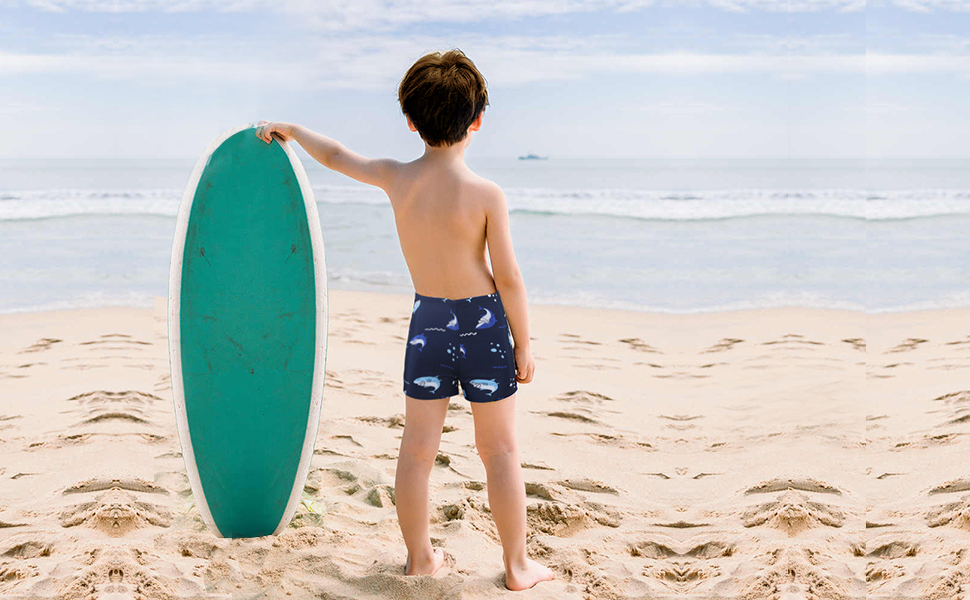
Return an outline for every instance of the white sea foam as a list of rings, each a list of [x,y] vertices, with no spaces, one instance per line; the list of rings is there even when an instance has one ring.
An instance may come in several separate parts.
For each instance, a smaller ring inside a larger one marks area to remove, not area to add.
[[[696,191],[605,189],[573,190],[528,188],[507,188],[505,192],[512,212],[540,215],[578,215],[664,221],[690,221],[731,219],[762,216],[823,216],[882,221],[970,214],[970,190],[903,190],[885,191],[841,189],[792,190],[741,189]],[[104,190],[50,189],[42,190],[0,192],[0,221],[43,219],[92,215],[118,215],[176,217],[182,191],[172,189]],[[315,196],[320,204],[346,204],[387,205],[386,195],[376,188],[331,185],[314,187]]]

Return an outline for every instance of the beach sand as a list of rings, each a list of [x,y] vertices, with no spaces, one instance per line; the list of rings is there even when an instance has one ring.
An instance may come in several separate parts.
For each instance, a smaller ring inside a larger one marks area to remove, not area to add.
[[[801,309],[753,310],[682,316],[548,306],[531,306],[537,376],[518,393],[518,429],[528,495],[531,556],[553,568],[558,578],[521,594],[505,591],[500,546],[488,509],[484,470],[475,451],[471,413],[464,398],[453,398],[432,480],[432,538],[453,558],[438,577],[403,577],[405,553],[393,504],[393,478],[405,407],[400,382],[411,297],[333,291],[324,410],[306,491],[309,498],[281,536],[233,540],[216,538],[206,530],[191,497],[176,431],[168,368],[164,298],[153,309],[108,308],[2,315],[0,328],[0,597],[77,599],[266,598],[743,598],[748,599],[965,598],[970,588],[970,331],[970,310],[867,316],[856,312]]]

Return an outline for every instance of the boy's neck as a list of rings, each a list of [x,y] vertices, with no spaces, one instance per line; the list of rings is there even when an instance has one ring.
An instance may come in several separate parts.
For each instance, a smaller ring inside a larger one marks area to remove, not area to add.
[[[422,158],[428,161],[443,164],[459,163],[464,164],[464,153],[467,146],[467,140],[463,140],[462,142],[458,142],[449,146],[433,147],[425,142],[425,151]]]

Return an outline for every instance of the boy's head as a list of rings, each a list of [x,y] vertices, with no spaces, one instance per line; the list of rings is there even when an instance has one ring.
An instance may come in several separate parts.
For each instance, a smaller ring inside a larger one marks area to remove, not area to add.
[[[443,53],[435,52],[427,54],[414,63],[401,81],[398,92],[399,101],[403,112],[409,119],[424,141],[433,147],[449,146],[465,139],[468,129],[488,104],[488,98],[485,80],[472,61],[458,48]]]

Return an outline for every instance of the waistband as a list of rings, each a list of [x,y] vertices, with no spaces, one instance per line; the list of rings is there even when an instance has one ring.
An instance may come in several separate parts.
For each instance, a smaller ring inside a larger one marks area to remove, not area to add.
[[[422,300],[439,301],[452,304],[460,302],[468,302],[483,301],[487,299],[498,298],[500,299],[498,290],[490,294],[471,297],[458,299],[453,299],[437,297],[427,296],[415,293],[415,300]]]

